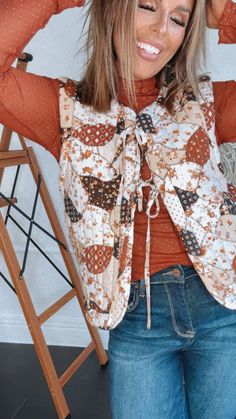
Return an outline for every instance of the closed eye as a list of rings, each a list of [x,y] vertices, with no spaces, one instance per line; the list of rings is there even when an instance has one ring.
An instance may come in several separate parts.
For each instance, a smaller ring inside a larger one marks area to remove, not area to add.
[[[146,4],[140,4],[137,6],[141,9],[147,10],[153,12],[155,12],[156,11],[154,7],[150,5]]]
[[[187,23],[183,21],[173,17],[174,18],[171,18],[172,21],[178,25],[185,28],[187,25]]]

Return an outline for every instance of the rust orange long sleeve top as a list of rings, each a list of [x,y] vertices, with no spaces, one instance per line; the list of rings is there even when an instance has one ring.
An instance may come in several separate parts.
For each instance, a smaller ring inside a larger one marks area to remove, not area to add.
[[[59,160],[61,147],[60,136],[59,103],[59,80],[23,72],[11,66],[18,55],[37,31],[45,26],[52,15],[56,14],[69,7],[83,6],[84,0],[1,0],[0,5],[0,122],[4,125],[26,137],[38,143],[47,149]],[[152,220],[151,233],[151,253],[150,270],[151,274],[174,263],[180,263],[191,264],[180,243],[171,220],[162,202],[161,203],[161,210],[157,219]],[[214,82],[214,89],[216,116],[216,129],[219,143],[236,141],[236,82]],[[146,224],[145,213],[136,214],[135,221],[135,239],[133,255],[133,280],[141,279],[143,275]],[[219,37],[220,42],[225,43],[236,42],[236,4],[228,0],[225,10],[220,22]],[[156,93],[155,88],[145,83],[137,92],[139,109],[145,107],[155,99]],[[125,102],[125,96],[119,98]]]

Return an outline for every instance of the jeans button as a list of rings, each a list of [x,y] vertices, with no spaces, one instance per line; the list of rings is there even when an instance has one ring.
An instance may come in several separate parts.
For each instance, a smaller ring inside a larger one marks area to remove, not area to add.
[[[177,277],[179,277],[181,275],[181,271],[177,268],[175,268],[172,270],[172,274]]]

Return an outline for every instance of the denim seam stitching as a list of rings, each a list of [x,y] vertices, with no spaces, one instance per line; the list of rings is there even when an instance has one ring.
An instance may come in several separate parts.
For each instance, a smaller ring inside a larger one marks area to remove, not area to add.
[[[186,404],[185,395],[185,383],[184,370],[183,363],[182,365],[182,374],[183,386],[183,390],[182,405],[182,418],[184,419],[185,415],[185,402]]]
[[[172,317],[172,322],[175,332],[179,335],[183,337],[188,338],[190,337],[190,335],[189,333],[185,334],[181,333],[178,329],[174,312],[173,305],[171,301],[170,294],[168,289],[167,284],[164,284],[164,286],[166,290],[170,306]],[[191,337],[193,337],[192,335]]]
[[[185,299],[186,303],[185,305],[187,309],[189,316],[189,320],[192,331],[191,333],[193,334],[192,339],[195,335],[195,333],[192,322],[191,315],[188,302],[187,299],[186,292],[184,288],[185,295]]]
[[[196,276],[200,276],[196,273],[191,275],[190,275],[186,277],[185,276],[185,280]]]
[[[156,285],[161,285],[169,283],[174,283],[178,284],[181,283],[177,280],[169,280],[167,281],[161,281],[151,282],[150,285],[154,285],[158,284]],[[182,283],[184,283],[183,281]]]
[[[134,297],[133,299],[127,307],[127,310],[125,311],[129,312],[133,311],[137,306],[139,302],[139,295],[137,290],[134,290],[137,292],[134,292]]]

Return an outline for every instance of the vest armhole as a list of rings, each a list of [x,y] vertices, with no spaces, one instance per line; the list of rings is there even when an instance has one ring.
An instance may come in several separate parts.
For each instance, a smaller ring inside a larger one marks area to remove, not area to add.
[[[211,78],[207,75],[202,75],[199,79],[199,85],[198,83],[200,94],[200,103],[202,102],[206,103],[210,103],[214,102],[213,85]]]
[[[67,129],[72,127],[73,123],[74,110],[77,93],[77,82],[73,80],[65,78],[59,78],[60,83],[59,98],[59,107],[60,123],[60,127],[63,129]]]

